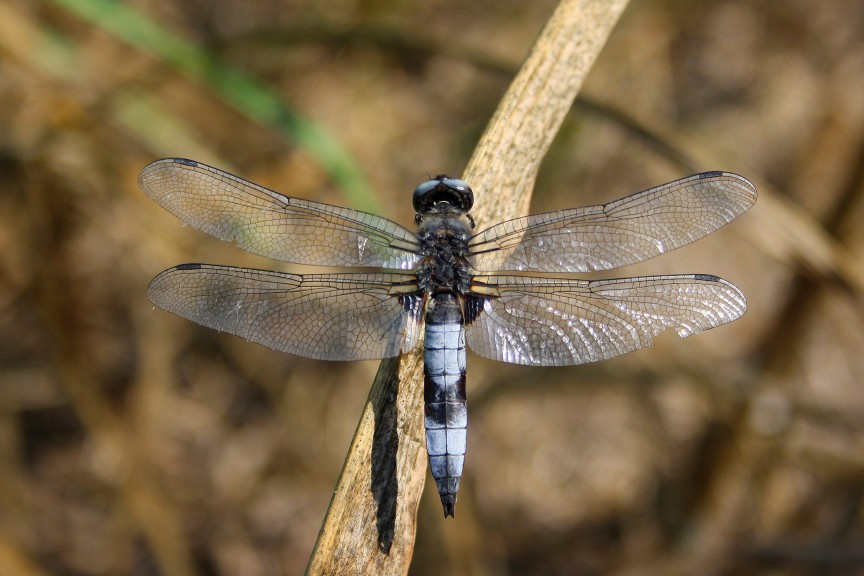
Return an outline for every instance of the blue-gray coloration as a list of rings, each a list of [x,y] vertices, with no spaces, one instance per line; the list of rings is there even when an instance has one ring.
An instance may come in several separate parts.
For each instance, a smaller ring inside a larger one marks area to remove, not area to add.
[[[466,449],[467,432],[466,361],[464,323],[461,306],[455,295],[447,292],[434,295],[427,309],[424,351],[424,367],[425,373],[424,390],[426,441],[431,471],[439,492],[446,515],[453,515],[459,483],[462,473]]]
[[[256,254],[299,264],[370,268],[370,272],[302,275],[205,264],[183,264],[162,272],[151,283],[147,294],[156,305],[191,320],[291,354],[326,360],[383,359],[414,349],[425,326],[425,424],[430,465],[447,517],[453,514],[467,446],[466,345],[481,356],[510,363],[539,366],[565,366],[606,359],[650,345],[654,336],[669,328],[684,337],[730,322],[745,313],[746,301],[737,287],[713,275],[699,274],[593,280],[532,276],[524,273],[575,273],[613,269],[646,260],[701,238],[735,219],[754,204],[757,190],[746,178],[727,172],[705,172],[658,186],[606,204],[528,216],[500,223],[476,233],[469,212],[475,200],[468,184],[442,175],[420,184],[413,195],[417,233],[372,214],[285,196],[209,166],[186,159],[164,159],[146,166],[139,176],[139,186],[152,199],[190,225]]]

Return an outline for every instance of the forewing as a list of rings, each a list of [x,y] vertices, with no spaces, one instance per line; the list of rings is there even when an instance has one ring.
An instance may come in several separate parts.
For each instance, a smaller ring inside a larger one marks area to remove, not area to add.
[[[353,267],[371,267],[409,270],[419,261],[419,241],[414,233],[389,220],[368,213],[285,196],[199,162],[177,158],[159,160],[145,167],[137,178],[140,188],[153,200],[186,223],[225,241],[233,241],[242,249],[271,258],[300,264]]]
[[[413,294],[416,289],[416,276],[396,274],[332,274],[303,276],[271,271],[202,264],[185,264],[164,271],[153,280],[148,289],[149,300],[161,308],[205,326],[236,335],[276,350],[309,358],[332,360],[380,359],[395,356],[416,346],[422,317],[422,298]]]
[[[722,227],[749,209],[755,202],[757,195],[755,187],[746,179],[736,174],[725,172],[706,172],[655,187],[607,204],[527,216],[497,224],[475,235],[469,243],[471,265],[479,271],[496,271],[585,272],[611,269],[643,261],[692,242]]]
[[[742,293],[732,284],[715,276],[703,275],[672,275],[588,281],[510,276],[475,276],[472,289],[476,302],[482,303],[479,313],[466,326],[466,341],[474,352],[485,357],[510,363],[540,366],[573,365],[607,359],[651,345],[653,337],[670,327],[682,338],[735,320],[746,311],[746,302]]]

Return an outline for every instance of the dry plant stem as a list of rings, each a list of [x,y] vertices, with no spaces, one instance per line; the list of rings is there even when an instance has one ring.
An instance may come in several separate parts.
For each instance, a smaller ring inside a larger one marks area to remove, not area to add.
[[[476,207],[472,213],[480,230],[494,221],[526,215],[539,166],[608,36],[627,4],[627,0],[566,0],[560,4],[535,44],[529,57],[508,90],[474,152],[463,177],[470,183],[475,193]]]
[[[378,371],[307,570],[308,575],[361,574],[394,575],[407,573],[413,550],[417,509],[426,473],[422,408],[422,350],[418,348],[400,358],[383,362]],[[502,101],[474,153],[464,175],[474,189],[478,208],[473,213],[480,229],[493,221],[526,214],[538,167],[590,69],[626,5],[627,0],[564,0],[553,14]]]

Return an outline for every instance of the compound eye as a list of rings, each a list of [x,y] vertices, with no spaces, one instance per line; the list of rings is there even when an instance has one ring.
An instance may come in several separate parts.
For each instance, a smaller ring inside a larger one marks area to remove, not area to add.
[[[473,192],[470,186],[464,180],[453,178],[446,178],[441,181],[442,183],[452,190],[457,191],[459,199],[458,206],[463,213],[467,213],[473,206]]]
[[[427,198],[431,192],[432,192],[441,184],[441,180],[437,179],[432,179],[424,182],[417,186],[413,194],[413,204],[415,211],[419,212],[423,210],[427,202]]]
[[[473,192],[468,184],[464,181],[460,179],[452,178],[446,178],[441,181],[448,187],[462,192],[466,192],[473,195]]]
[[[442,182],[436,178],[432,180],[428,180],[424,182],[417,186],[414,193],[415,197],[420,196],[427,194],[438,186]]]
[[[473,193],[467,183],[462,180],[453,178],[444,175],[440,175],[435,178],[421,183],[415,190],[413,196],[413,205],[417,213],[423,213],[433,209],[437,203],[446,204],[462,213],[468,212],[473,204]]]

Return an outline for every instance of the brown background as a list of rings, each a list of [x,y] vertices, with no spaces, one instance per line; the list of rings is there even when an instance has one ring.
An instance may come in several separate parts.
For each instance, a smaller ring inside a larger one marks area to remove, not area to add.
[[[134,2],[132,8],[277,93],[298,113],[318,123],[351,153],[375,192],[373,200],[348,200],[316,161],[275,126],[255,121],[217,97],[213,84],[182,73],[124,41],[124,35],[64,8],[66,2],[11,1],[0,6],[0,574],[177,574],[264,575],[301,573],[308,559],[377,364],[316,362],[283,355],[154,310],[144,294],[150,278],[171,265],[192,260],[278,269],[281,264],[251,256],[184,226],[137,190],[136,173],[156,157],[184,156],[215,164],[287,194],[375,210],[408,226],[412,222],[409,194],[427,174],[459,173],[515,70],[553,8],[554,1],[230,1]],[[420,510],[413,574],[864,574],[862,507],[864,471],[864,237],[861,233],[864,184],[864,3],[851,1],[644,1],[631,4],[588,79],[584,92],[543,166],[531,210],[540,211],[603,202],[698,170],[733,169],[756,181],[762,196],[753,211],[709,239],[618,274],[715,273],[737,284],[749,298],[749,312],[736,323],[684,341],[665,334],[655,347],[597,365],[560,369],[527,369],[469,357],[470,450],[456,518],[445,522],[430,480]],[[495,190],[475,190],[478,203]]]

